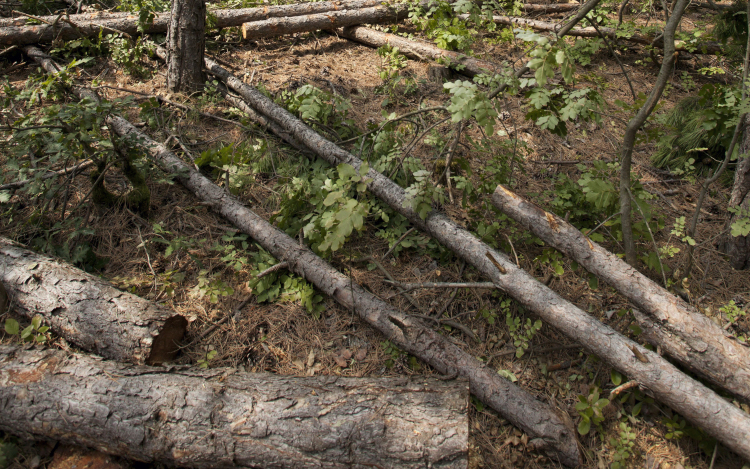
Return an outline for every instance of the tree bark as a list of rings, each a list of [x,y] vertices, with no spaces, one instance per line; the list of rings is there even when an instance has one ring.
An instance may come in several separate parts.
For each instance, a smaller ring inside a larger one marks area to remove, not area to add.
[[[468,384],[464,381],[444,381],[427,378],[388,378],[288,377],[271,374],[237,373],[235,369],[199,370],[173,366],[166,374],[163,369],[120,364],[56,350],[24,349],[18,346],[0,346],[0,429],[30,439],[48,439],[86,446],[142,462],[188,467],[342,468],[346,467],[467,468],[468,443]]]
[[[103,13],[87,13],[79,15],[70,15],[70,24],[64,17],[58,20],[59,15],[40,17],[50,24],[34,25],[26,25],[27,18],[16,18],[0,19],[0,45],[22,45],[51,42],[56,39],[69,40],[81,37],[97,37],[101,28],[106,33],[123,32],[132,36],[138,35],[138,14],[124,12],[107,14]],[[214,10],[210,12],[216,16],[216,28],[238,27],[247,22],[266,20],[270,18],[306,15],[331,11],[364,8],[380,5],[382,1],[374,0],[344,0],[306,3],[290,5],[270,6],[255,8]],[[144,31],[151,34],[167,32],[170,24],[170,13],[161,13],[156,15],[154,22]]]
[[[589,351],[605,360],[615,368],[652,392],[655,397],[716,438],[729,448],[750,460],[750,417],[697,381],[685,375],[659,355],[622,336],[561,297],[518,267],[506,256],[496,251],[438,211],[433,211],[424,220],[407,203],[405,191],[391,180],[371,168],[366,175],[370,192],[404,216],[415,226],[433,237],[483,274],[505,293],[549,324],[579,343]],[[359,169],[363,161],[324,138],[259,92],[232,75],[210,59],[206,59],[207,69],[239,94],[257,111],[273,121],[319,156],[333,165],[347,163]],[[481,391],[472,381],[472,392],[482,399]]]
[[[501,16],[492,16],[495,23],[513,26],[523,26],[542,31],[556,32],[559,27],[557,24],[524,18]],[[690,47],[693,51],[688,50],[687,44],[683,41],[674,41],[675,46],[674,50],[701,54],[718,55],[723,53],[723,48],[719,42],[704,42]],[[629,37],[618,37],[615,29],[599,26],[601,33],[611,39],[618,40],[625,40],[645,45],[653,45],[654,47],[663,48],[665,44],[661,40],[654,43],[654,38],[643,36],[638,34],[634,34]],[[594,27],[586,27],[584,28],[575,28],[566,33],[567,36],[582,37],[588,37],[592,38],[600,36]],[[459,15],[460,18],[468,18],[468,15]]]
[[[501,67],[497,64],[478,59],[456,52],[440,49],[433,45],[408,39],[392,34],[377,31],[361,26],[351,26],[339,31],[339,35],[348,39],[356,41],[371,47],[378,47],[388,44],[399,48],[400,52],[409,57],[424,60],[428,58],[434,60],[443,60],[446,65],[469,77],[473,77],[479,74],[486,74],[493,75],[501,71]]]
[[[493,205],[551,246],[574,260],[613,287],[650,318],[648,329],[660,329],[650,334],[652,344],[661,346],[663,351],[689,369],[701,375],[722,388],[750,403],[750,349],[731,339],[727,332],[680,298],[672,294],[613,254],[592,241],[577,229],[556,215],[547,212],[502,186],[498,186],[492,197]]]
[[[205,0],[172,0],[170,23],[167,39],[168,58],[167,63],[167,88],[172,92],[185,92],[189,93],[202,90],[205,82],[205,76],[203,70],[203,61],[205,50],[205,30],[206,8]]]
[[[542,450],[569,466],[576,466],[581,462],[574,429],[566,415],[560,415],[551,407],[537,400],[533,396],[507,380],[418,320],[397,310],[353,282],[311,251],[260,217],[160,144],[156,143],[120,116],[111,116],[106,121],[110,129],[130,142],[136,142],[166,173],[175,174],[182,184],[267,250],[281,262],[287,262],[289,270],[301,276],[346,308],[356,313],[368,324],[378,330],[398,347],[422,360],[443,374],[454,375],[468,379],[475,396],[532,437],[531,448]],[[34,47],[28,46],[23,50],[50,73],[56,73],[61,69],[49,57]],[[79,97],[96,95],[89,89],[73,88]]]
[[[730,215],[726,228],[731,230],[731,225],[737,221],[750,216],[750,114],[745,119],[745,128],[739,150],[739,161],[735,170],[735,175],[728,208],[738,208],[741,212]],[[731,266],[735,269],[740,270],[750,269],[750,236],[733,236],[729,232],[724,239],[724,251],[727,255]]]
[[[101,279],[71,266],[28,250],[5,238],[0,237],[0,280],[5,286],[15,311],[28,318],[40,315],[52,331],[81,348],[111,359],[139,364],[158,364],[173,360],[187,328],[187,319],[134,295],[120,291]]]
[[[405,9],[397,11],[387,6],[381,5],[376,7],[348,10],[333,11],[317,14],[302,16],[278,18],[246,23],[242,25],[243,38],[250,39],[279,36],[287,34],[320,30],[334,30],[339,27],[361,24],[395,23],[407,17],[409,12]]]

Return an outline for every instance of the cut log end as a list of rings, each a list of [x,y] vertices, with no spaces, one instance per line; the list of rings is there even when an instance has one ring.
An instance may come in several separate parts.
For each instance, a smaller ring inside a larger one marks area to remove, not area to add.
[[[167,319],[164,323],[159,333],[154,339],[150,352],[146,360],[146,365],[159,365],[173,361],[179,353],[179,347],[187,331],[188,321],[184,316],[176,315]]]

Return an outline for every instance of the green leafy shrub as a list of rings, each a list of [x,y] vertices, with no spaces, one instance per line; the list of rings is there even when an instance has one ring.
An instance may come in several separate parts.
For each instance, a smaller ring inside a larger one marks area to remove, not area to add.
[[[679,101],[675,107],[658,119],[667,131],[658,140],[656,150],[651,158],[652,163],[659,168],[668,168],[681,172],[687,170],[703,176],[710,174],[723,160],[732,138],[739,114],[747,110],[747,103],[741,101],[741,92],[736,87],[708,84],[702,87],[697,96],[691,96]],[[732,158],[736,159],[739,149],[737,144]]]

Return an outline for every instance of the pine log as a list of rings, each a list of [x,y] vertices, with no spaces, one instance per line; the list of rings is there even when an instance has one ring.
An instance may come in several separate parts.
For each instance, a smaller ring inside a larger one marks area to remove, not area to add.
[[[569,466],[577,466],[581,460],[574,429],[568,417],[536,399],[529,393],[507,380],[420,321],[392,307],[339,272],[309,249],[263,219],[164,147],[149,138],[126,120],[118,116],[111,116],[106,120],[109,128],[129,142],[136,142],[165,172],[177,175],[177,179],[188,189],[254,240],[281,262],[287,262],[289,270],[303,277],[347,309],[359,315],[361,319],[379,331],[398,347],[422,360],[443,374],[454,375],[469,380],[473,394],[508,420],[531,436],[530,448],[542,450],[554,458]],[[56,73],[61,69],[48,56],[32,46],[25,46],[24,51],[50,73]],[[98,99],[91,89],[73,88],[79,97]],[[164,56],[166,52],[161,48],[158,53]]]
[[[663,351],[687,368],[699,374],[714,384],[750,403],[750,349],[733,340],[727,332],[680,298],[666,290],[610,252],[595,243],[574,227],[559,217],[546,211],[502,186],[498,186],[492,197],[492,202],[495,207],[548,244],[580,264],[590,272],[603,280],[632,302],[634,306],[651,318],[647,328],[653,344],[661,347]]]
[[[423,220],[407,201],[404,189],[371,167],[366,176],[370,181],[367,186],[370,192],[408,219],[414,226],[427,233],[474,267],[506,294],[547,323],[582,345],[590,352],[600,357],[622,373],[636,381],[658,399],[719,440],[727,447],[750,460],[750,417],[701,383],[687,376],[658,354],[623,336],[566,300],[521,269],[506,256],[493,249],[436,209]],[[207,68],[247,101],[250,106],[280,126],[289,134],[332,165],[347,163],[359,169],[362,164],[361,160],[322,137],[298,119],[253,88],[232,75],[210,59],[206,59]],[[472,392],[479,393],[472,381]]]
[[[408,39],[395,35],[374,30],[361,26],[351,26],[338,31],[338,35],[374,48],[389,44],[400,49],[398,50],[408,57],[424,60],[428,58],[434,60],[442,60],[448,66],[467,76],[472,77],[481,74],[493,75],[500,72],[501,68],[498,64],[470,57],[458,52],[443,50],[433,45]]]
[[[524,4],[521,9],[525,12],[530,13],[553,13],[566,12],[574,10],[582,6],[578,3],[563,3],[541,4],[537,4],[531,3],[529,4]]]
[[[339,27],[362,24],[391,23],[396,23],[408,16],[408,11],[404,9],[398,11],[388,6],[380,5],[375,7],[349,10],[342,10],[302,16],[277,18],[261,21],[249,22],[242,25],[243,38],[251,39],[280,36],[288,34],[321,30],[334,30]]]
[[[17,18],[0,20],[0,45],[22,45],[51,42],[56,39],[69,40],[81,37],[96,37],[102,29],[105,33],[122,32],[134,36],[138,34],[138,14],[125,12],[112,14],[98,13],[89,13],[69,16],[69,20],[61,15],[41,17],[50,24],[32,25],[25,25],[26,18]],[[247,22],[266,20],[270,18],[300,16],[339,10],[348,10],[371,7],[382,4],[376,0],[342,0],[252,8],[215,10],[210,12],[216,17],[216,28],[238,27]],[[167,33],[170,21],[170,12],[157,14],[152,24],[146,28],[146,33]]]
[[[48,439],[92,447],[100,451],[147,463],[159,463],[181,467],[342,468],[346,467],[467,468],[468,443],[468,387],[466,381],[400,377],[390,378],[288,377],[265,373],[245,373],[230,369],[197,370],[184,367],[158,368],[128,365],[55,350],[24,349],[19,346],[0,346],[0,430],[29,439]]]
[[[5,286],[15,311],[28,318],[40,315],[45,323],[55,333],[81,348],[114,360],[139,364],[158,364],[173,360],[178,351],[178,346],[186,331],[187,322],[185,318],[134,295],[120,291],[104,280],[69,265],[26,249],[11,240],[0,237],[0,280]]]
[[[523,18],[503,16],[492,16],[495,23],[512,26],[528,27],[535,30],[556,32],[559,28],[558,24]],[[689,45],[684,41],[678,40],[674,44],[676,51],[700,54],[718,55],[725,52],[721,44],[717,42],[705,42],[697,44]],[[611,28],[600,26],[599,30],[604,35],[611,39],[618,40],[622,39],[640,44],[663,48],[663,42],[654,42],[654,38],[640,35],[635,33],[629,36],[619,36],[616,30]],[[574,28],[565,34],[568,36],[581,37],[588,37],[592,38],[601,36],[594,27],[585,27],[583,28]],[[459,15],[459,18],[468,19],[468,15]]]

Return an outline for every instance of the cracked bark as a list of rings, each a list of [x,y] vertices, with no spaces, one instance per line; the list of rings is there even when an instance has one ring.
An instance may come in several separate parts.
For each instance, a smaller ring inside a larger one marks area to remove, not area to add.
[[[735,170],[734,181],[728,207],[741,209],[740,213],[732,214],[726,224],[726,228],[730,229],[732,224],[738,220],[750,216],[750,114],[745,119],[745,128],[742,141],[739,150],[739,161]],[[727,233],[724,243],[723,250],[727,254],[730,264],[734,269],[741,270],[750,269],[750,236],[740,236],[734,237]]]
[[[147,463],[158,462],[181,467],[350,468],[380,467],[457,469],[467,467],[468,439],[468,387],[465,381],[445,381],[427,378],[389,378],[289,377],[263,373],[239,373],[234,369],[195,370],[186,367],[156,368],[121,364],[57,350],[24,349],[20,346],[0,346],[0,429],[30,439],[46,438],[89,447]]]
[[[0,237],[0,280],[5,286],[15,311],[28,318],[41,315],[45,324],[50,326],[51,330],[75,345],[105,357],[124,362],[156,364],[173,360],[178,351],[177,346],[185,334],[188,322],[185,318],[134,295],[119,291],[106,281],[51,258],[32,252],[5,238]]]
[[[184,92],[188,93],[202,90],[205,82],[205,76],[203,70],[203,61],[205,50],[205,30],[206,8],[205,0],[172,0],[170,24],[167,40],[168,59],[167,64],[167,88],[172,92]]]
[[[679,297],[672,294],[613,254],[592,241],[577,229],[559,217],[546,211],[502,186],[498,186],[492,197],[493,205],[543,241],[577,262],[589,271],[606,282],[631,301],[642,313],[635,314],[650,343],[661,346],[663,351],[687,368],[742,399],[750,403],[750,349],[733,340],[728,333]]]
[[[699,382],[685,375],[665,359],[620,334],[564,299],[514,264],[507,256],[496,251],[440,212],[435,210],[424,220],[412,209],[405,205],[406,195],[403,188],[371,168],[366,175],[370,192],[408,219],[414,226],[427,233],[474,267],[508,295],[549,324],[579,343],[592,353],[602,358],[625,375],[637,381],[663,403],[673,408],[694,424],[702,428],[735,452],[750,460],[750,417]],[[332,165],[347,163],[359,169],[363,161],[322,137],[291,114],[207,58],[207,68],[245,99],[249,105]],[[483,392],[472,383],[472,391],[483,401]],[[637,360],[634,350],[647,357],[647,362]],[[522,426],[507,416],[515,425]]]
[[[352,311],[401,349],[412,354],[445,375],[455,375],[469,380],[473,394],[532,437],[531,448],[541,449],[568,466],[577,466],[581,461],[573,426],[567,415],[536,399],[529,393],[507,380],[418,320],[403,313],[362,288],[298,242],[260,217],[165,148],[141,132],[126,120],[118,116],[112,116],[107,119],[108,126],[126,141],[139,146],[167,173],[175,174],[179,181],[214,210],[251,237],[281,262],[287,262],[289,270],[303,277],[347,309]],[[37,49],[27,45],[23,50],[52,74],[60,69],[50,58]],[[92,90],[72,88],[80,96],[92,96]]]

